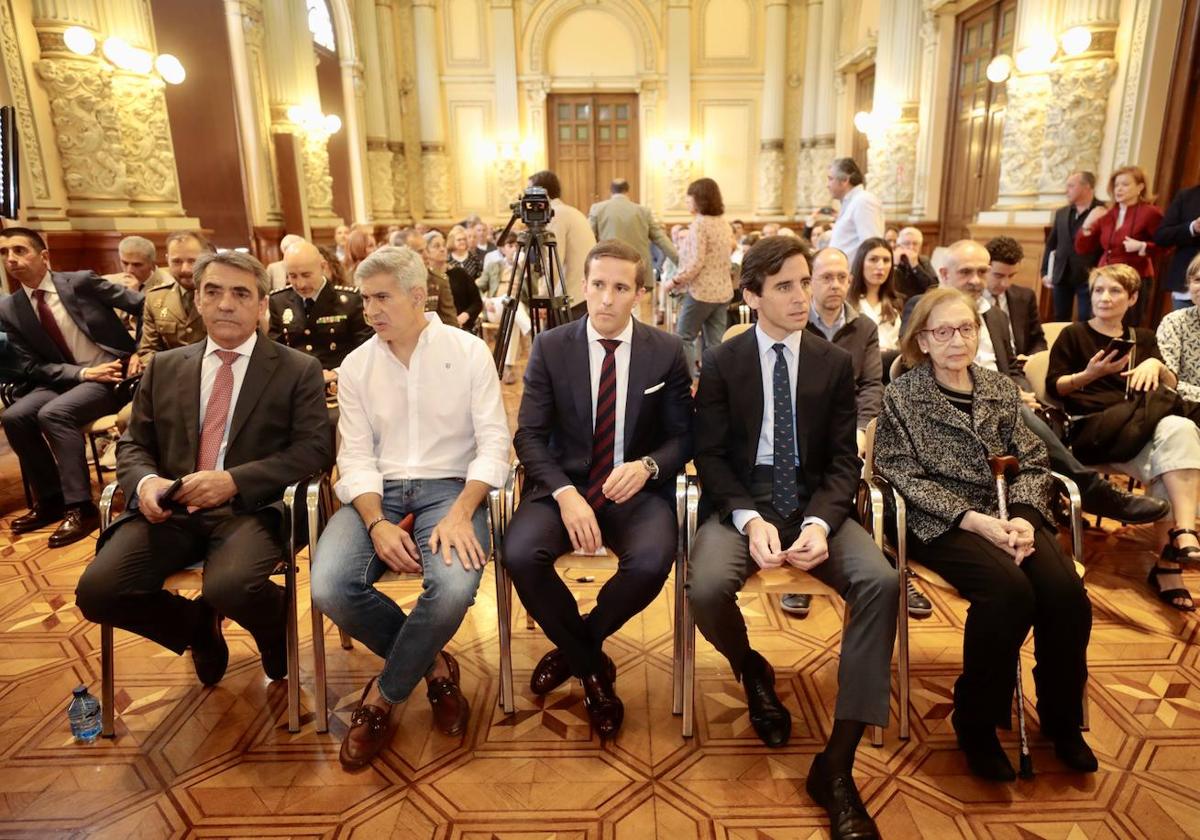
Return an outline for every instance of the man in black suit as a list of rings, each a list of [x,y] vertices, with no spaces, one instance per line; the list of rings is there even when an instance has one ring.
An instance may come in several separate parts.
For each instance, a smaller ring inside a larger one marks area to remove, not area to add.
[[[675,477],[691,456],[692,406],[689,375],[680,339],[632,319],[632,311],[643,295],[641,255],[629,245],[609,239],[594,246],[585,260],[583,289],[588,317],[543,333],[535,340],[524,376],[524,390],[514,443],[526,474],[526,487],[506,534],[503,559],[521,599],[556,647],[537,664],[531,679],[532,691],[543,695],[573,676],[582,680],[589,717],[601,738],[614,737],[623,719],[623,707],[614,690],[615,668],[602,649],[605,639],[653,601],[668,576],[676,550],[678,529],[674,503]],[[590,614],[581,618],[574,598],[553,568],[557,557],[573,549],[593,553],[605,544],[619,557],[619,570],[603,587]]]
[[[1166,502],[1147,495],[1133,495],[1117,489],[1097,472],[1080,463],[1056,434],[1034,411],[1040,407],[1013,349],[1008,317],[983,295],[992,269],[992,259],[988,249],[973,240],[960,240],[950,245],[940,270],[940,285],[953,287],[965,293],[977,302],[985,329],[981,330],[974,364],[1008,375],[1020,389],[1023,401],[1022,417],[1027,426],[1046,444],[1052,468],[1072,478],[1081,488],[1083,508],[1086,512],[1128,523],[1146,523],[1161,519],[1170,509]],[[907,300],[903,316],[902,333],[922,295]]]
[[[1047,343],[1038,315],[1037,299],[1033,290],[1013,283],[1024,255],[1023,248],[1015,239],[1007,236],[1000,236],[989,240],[986,245],[991,261],[983,296],[991,306],[1005,313],[1009,320],[1010,337],[1019,363],[1023,362],[1029,355],[1047,349]]]
[[[1075,236],[1093,208],[1104,204],[1095,197],[1095,175],[1089,171],[1075,171],[1068,176],[1065,189],[1068,204],[1055,211],[1041,262],[1042,284],[1053,290],[1054,314],[1055,321],[1071,321],[1073,300],[1077,308],[1077,321],[1091,318],[1091,306],[1087,281],[1088,275],[1099,259],[1100,252],[1085,255],[1077,253],[1074,246]]]
[[[1192,305],[1186,275],[1188,266],[1200,251],[1200,184],[1179,192],[1167,207],[1162,220],[1154,235],[1155,242],[1162,247],[1176,247],[1167,272],[1167,286],[1171,290],[1174,308],[1181,309]]]
[[[19,291],[0,300],[0,330],[7,333],[20,380],[33,387],[4,412],[0,421],[33,491],[34,503],[30,512],[12,521],[12,530],[17,535],[63,520],[48,541],[52,548],[74,543],[95,529],[100,519],[93,500],[81,428],[103,416],[116,413],[122,405],[112,386],[122,380],[126,363],[136,344],[113,308],[141,317],[143,294],[105,280],[91,271],[51,272],[46,244],[39,233],[25,228],[8,228],[0,233],[0,255],[8,275],[21,283]]]
[[[894,274],[896,291],[906,298],[921,294],[938,284],[938,276],[928,257],[921,253],[923,245],[923,234],[917,227],[903,227],[899,232],[893,252],[895,269]]]
[[[851,355],[806,329],[810,305],[810,274],[803,244],[794,237],[766,237],[750,248],[742,261],[741,286],[746,303],[759,313],[756,327],[705,352],[697,394],[695,466],[703,488],[701,521],[691,556],[686,594],[700,632],[726,657],[745,690],[751,724],[767,746],[784,747],[791,735],[791,716],[775,694],[773,667],[751,647],[736,596],[745,580],[759,571],[788,566],[806,571],[840,592],[852,617],[843,635],[834,726],[827,748],[814,760],[807,784],[808,793],[829,812],[833,837],[878,837],[873,822],[860,801],[851,774],[856,748],[867,725],[886,725],[889,716],[890,662],[896,630],[898,579],[866,531],[849,516],[862,464],[857,455],[855,378]]]
[[[286,486],[329,467],[332,457],[320,363],[313,358],[270,341],[257,328],[266,312],[270,281],[263,266],[251,256],[230,251],[202,256],[194,267],[198,304],[208,337],[204,342],[156,353],[142,378],[127,431],[118,444],[117,472],[129,509],[99,539],[96,557],[83,573],[76,590],[77,606],[87,619],[132,631],[180,654],[190,647],[197,676],[206,686],[220,682],[229,660],[221,629],[222,615],[246,627],[257,643],[266,675],[275,680],[286,676],[285,591],[268,578],[282,556],[281,499]],[[161,589],[167,576],[199,561],[204,561],[203,594],[195,601]],[[178,478],[183,483],[168,496]]]

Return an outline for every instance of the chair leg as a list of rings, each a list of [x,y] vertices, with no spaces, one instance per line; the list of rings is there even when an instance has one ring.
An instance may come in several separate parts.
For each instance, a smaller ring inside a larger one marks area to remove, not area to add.
[[[314,695],[317,732],[325,734],[328,730],[327,678],[323,614],[312,601],[310,585],[310,614],[312,629],[312,651],[314,675]],[[311,582],[312,561],[322,515],[321,495],[323,488],[319,486],[314,493],[310,487],[306,501],[310,571]]]
[[[689,738],[694,735],[695,693],[695,658],[696,654],[695,627],[694,620],[689,607],[685,600],[682,609],[683,614],[681,622],[683,626],[682,701],[682,737]]]
[[[1081,731],[1090,731],[1090,718],[1088,697],[1086,685],[1085,683],[1083,695],[1082,710],[1082,720]]]
[[[296,534],[294,515],[289,523],[288,540],[285,573],[285,593],[287,610],[285,636],[287,660],[287,683],[288,731],[292,733],[300,732],[300,677],[298,621],[297,566]]]
[[[495,566],[500,665],[499,703],[505,714],[515,713],[515,704],[512,669],[511,636],[511,581],[501,562],[495,562]]]
[[[681,556],[676,561],[675,570],[673,633],[672,682],[673,686],[672,697],[672,711],[675,716],[683,713],[683,648],[684,642],[682,628],[683,609],[686,598],[684,575],[684,565]]]
[[[96,435],[89,433],[87,434],[93,458],[93,464],[97,479],[98,485],[102,490],[105,485],[102,468],[101,469],[100,458],[96,441],[97,439]]]
[[[114,679],[114,655],[113,626],[109,624],[101,624],[101,698],[102,736],[108,738],[115,738]]]
[[[339,627],[339,639],[341,648],[348,651],[353,648],[353,643],[352,639],[344,630]]]

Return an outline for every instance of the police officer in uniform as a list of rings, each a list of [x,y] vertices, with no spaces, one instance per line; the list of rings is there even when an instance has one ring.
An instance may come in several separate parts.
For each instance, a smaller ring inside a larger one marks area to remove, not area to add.
[[[316,246],[306,241],[288,247],[283,258],[288,286],[272,292],[269,300],[270,338],[315,357],[321,362],[327,386],[332,396],[337,377],[337,370],[345,356],[373,335],[373,330],[365,323],[361,294],[352,287],[334,285],[327,281],[328,266]],[[331,408],[331,421],[336,415],[336,408]]]

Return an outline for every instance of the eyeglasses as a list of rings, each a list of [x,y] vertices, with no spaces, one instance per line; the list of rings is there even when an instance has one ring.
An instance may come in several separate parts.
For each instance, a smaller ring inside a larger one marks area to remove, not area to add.
[[[966,341],[970,341],[976,337],[978,330],[977,326],[973,322],[956,326],[943,325],[936,328],[923,330],[922,332],[931,334],[936,341],[940,343],[948,342],[956,332]]]

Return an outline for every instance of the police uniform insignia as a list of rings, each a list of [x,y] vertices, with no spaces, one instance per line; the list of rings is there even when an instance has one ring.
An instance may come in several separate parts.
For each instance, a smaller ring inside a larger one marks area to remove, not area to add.
[[[289,308],[283,311],[282,316],[282,320],[285,325],[291,324],[294,318],[294,311]]]
[[[339,296],[339,301],[342,303],[347,303],[348,301],[348,297],[344,294],[340,295]]]

